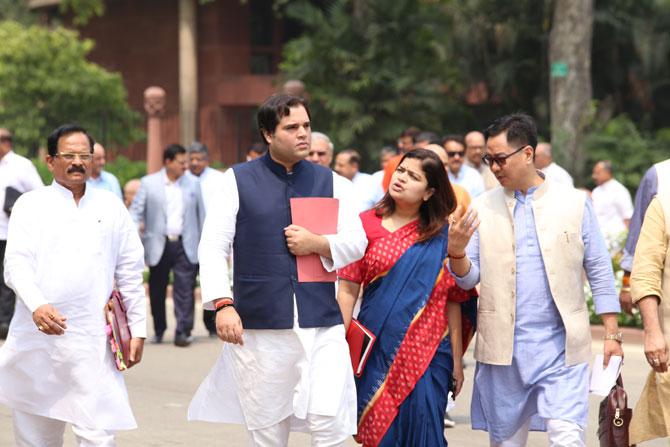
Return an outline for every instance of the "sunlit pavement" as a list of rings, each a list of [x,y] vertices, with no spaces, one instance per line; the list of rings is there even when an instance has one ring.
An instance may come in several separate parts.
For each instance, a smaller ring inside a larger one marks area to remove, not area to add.
[[[138,430],[119,432],[117,438],[118,446],[249,446],[245,431],[241,426],[190,422],[185,421],[189,402],[198,386],[216,360],[222,345],[220,341],[209,338],[202,322],[200,309],[196,313],[196,340],[189,348],[178,348],[172,344],[174,321],[171,304],[168,299],[169,326],[163,345],[146,345],[143,362],[125,374],[133,409],[139,425]],[[450,413],[457,423],[455,428],[447,429],[446,433],[450,446],[488,447],[489,443],[486,433],[471,430],[469,423],[469,402],[472,391],[472,378],[475,370],[471,351],[466,354],[466,380],[462,394],[457,401],[457,407]],[[644,358],[640,333],[627,331],[626,338],[630,341],[624,344],[626,358],[623,370],[624,383],[629,396],[629,405],[634,406],[644,384],[649,368]],[[10,409],[0,406],[0,446],[13,446],[13,436]],[[600,398],[591,396],[587,446],[598,446],[596,431],[597,408]],[[546,435],[542,433],[531,433],[527,446],[547,446]],[[290,446],[309,446],[309,437],[303,434],[296,433],[291,435]],[[669,447],[670,442],[658,440],[640,445]],[[66,430],[66,445],[74,445],[74,439],[70,430]],[[594,339],[601,339],[601,334],[594,328]],[[594,352],[602,348],[601,343],[594,343]],[[350,439],[348,446],[358,445]]]

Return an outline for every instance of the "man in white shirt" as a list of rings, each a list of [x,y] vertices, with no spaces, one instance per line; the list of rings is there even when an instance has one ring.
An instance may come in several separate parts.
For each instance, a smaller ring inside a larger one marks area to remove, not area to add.
[[[7,231],[12,199],[11,194],[17,195],[43,186],[42,181],[31,161],[12,151],[12,134],[6,129],[0,127],[0,209],[0,230],[0,340],[5,340],[14,311],[15,301],[15,293],[4,283],[3,266],[7,241]],[[9,187],[10,197],[6,196]]]
[[[325,167],[330,168],[333,160],[334,146],[331,140],[326,134],[319,132],[312,132],[312,141],[310,149],[307,155],[307,158],[310,162],[318,164]]]
[[[545,142],[537,143],[534,162],[536,168],[542,171],[545,175],[547,180],[569,186],[574,186],[573,178],[571,176],[566,170],[553,161],[552,150],[551,144]]]
[[[465,135],[466,157],[465,164],[474,169],[479,173],[484,181],[485,189],[489,190],[500,185],[489,167],[482,160],[485,153],[485,139],[483,133],[476,131],[472,131]]]
[[[448,175],[450,182],[462,186],[469,194],[473,199],[485,191],[484,180],[477,170],[464,164],[465,158],[465,143],[463,139],[460,135],[448,135],[443,140],[443,145],[447,153],[448,159]]]
[[[123,199],[121,188],[118,179],[111,173],[104,171],[104,169],[106,162],[106,156],[105,149],[101,144],[96,142],[94,146],[93,159],[91,170],[87,183],[91,187],[107,190],[112,192],[121,199]]]
[[[630,193],[620,182],[613,178],[612,164],[610,160],[603,160],[595,163],[592,173],[592,178],[598,186],[593,190],[591,196],[600,228],[612,254],[620,251],[625,241],[624,237],[629,225],[634,209]]]
[[[223,173],[209,166],[209,155],[207,145],[196,141],[191,144],[187,150],[189,158],[189,171],[186,173],[199,180],[205,210],[218,200],[226,200],[222,195],[223,180]],[[203,321],[211,337],[216,337],[215,315],[213,311],[203,309]]]
[[[372,208],[383,196],[383,192],[381,182],[375,182],[372,176],[368,174],[360,172],[360,168],[361,156],[356,150],[348,149],[338,153],[335,159],[334,171],[353,182],[354,188],[354,197],[358,205],[358,211],[361,212]]]
[[[171,144],[163,152],[164,168],[157,172],[141,178],[141,185],[130,207],[130,213],[139,231],[143,223],[142,241],[145,249],[145,261],[149,268],[149,292],[155,335],[152,341],[156,343],[162,343],[163,335],[167,328],[165,301],[170,272],[173,272],[173,295],[174,311],[177,322],[174,341],[175,346],[184,347],[189,346],[193,340],[191,333],[194,322],[194,289],[198,266],[197,248],[205,215],[205,211],[199,183],[195,177],[184,175],[188,165],[186,150],[181,145]]]
[[[308,431],[312,436],[312,447],[342,446],[356,430],[356,393],[341,312],[336,300],[334,282],[298,282],[296,256],[317,255],[324,269],[331,272],[362,257],[368,242],[352,202],[352,184],[326,167],[305,160],[310,148],[311,131],[309,109],[301,98],[278,93],[259,107],[258,119],[261,135],[269,145],[269,153],[258,159],[233,166],[225,174],[225,201],[219,202],[209,210],[199,249],[204,307],[217,311],[216,322],[218,335],[226,343],[218,361],[195,395],[189,408],[189,420],[245,424],[253,446],[286,446],[291,430]],[[337,233],[319,236],[292,222],[289,198],[316,197],[339,199]],[[234,295],[229,286],[227,260],[232,244],[235,251]]]
[[[122,294],[131,336],[129,368],[141,361],[146,328],[146,301],[142,280],[142,247],[130,217],[122,202],[111,193],[86,186],[86,176],[91,167],[93,140],[82,127],[64,124],[48,137],[48,166],[54,177],[52,185],[23,194],[15,204],[10,222],[4,274],[7,283],[17,294],[16,313],[12,321],[7,341],[0,349],[0,403],[12,408],[15,442],[19,446],[62,446],[65,424],[71,423],[78,446],[114,446],[114,431],[136,428],[123,377],[112,358],[105,328],[104,308],[115,284]]]

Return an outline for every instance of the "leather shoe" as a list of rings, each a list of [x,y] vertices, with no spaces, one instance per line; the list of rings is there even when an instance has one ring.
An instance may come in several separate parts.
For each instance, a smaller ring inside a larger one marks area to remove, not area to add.
[[[175,336],[174,344],[179,347],[187,347],[193,342],[193,338],[191,335],[177,334]]]
[[[151,343],[154,344],[161,344],[163,340],[163,334],[155,334],[151,339]]]

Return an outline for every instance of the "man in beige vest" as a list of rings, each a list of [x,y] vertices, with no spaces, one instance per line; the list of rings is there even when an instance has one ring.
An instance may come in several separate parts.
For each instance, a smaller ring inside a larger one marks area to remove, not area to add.
[[[657,438],[670,437],[670,372],[668,372],[668,345],[670,341],[670,250],[668,242],[670,235],[670,193],[663,190],[650,203],[647,209],[636,246],[630,282],[633,302],[637,304],[642,315],[645,334],[644,348],[647,359],[652,368],[641,396],[636,406],[630,428],[630,443],[635,444]]]
[[[460,287],[467,289],[481,283],[475,356],[477,361],[471,411],[472,427],[489,432],[491,446],[525,446],[529,430],[548,431],[549,446],[585,446],[584,430],[588,417],[588,366],[591,344],[588,313],[582,282],[584,270],[592,288],[596,312],[602,316],[606,332],[604,344],[604,364],[614,355],[623,356],[616,315],[620,310],[610,259],[591,204],[580,191],[545,179],[535,168],[533,161],[537,138],[536,125],[532,118],[524,114],[514,114],[497,119],[485,132],[487,152],[484,158],[501,185],[474,200],[472,209],[452,219],[449,234],[450,267]]]

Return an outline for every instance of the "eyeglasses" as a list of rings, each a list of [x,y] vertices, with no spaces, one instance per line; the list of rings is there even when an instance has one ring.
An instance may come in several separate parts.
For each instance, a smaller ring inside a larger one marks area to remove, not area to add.
[[[59,153],[55,155],[55,156],[59,157],[68,162],[71,162],[75,160],[75,158],[79,157],[79,159],[83,162],[88,162],[92,160],[93,156],[93,154],[87,153],[83,154],[77,153]]]
[[[457,151],[451,152],[447,151],[447,154],[449,158],[452,158],[458,156],[462,158],[465,154],[465,151]]]
[[[488,165],[488,166],[492,167],[494,163],[498,165],[502,169],[506,164],[506,159],[518,153],[529,145],[525,145],[508,154],[492,156],[487,154],[482,157],[482,161]]]
[[[313,157],[311,156],[318,155],[318,157],[323,157],[327,155],[327,152],[325,151],[313,151],[309,152],[308,156]]]

